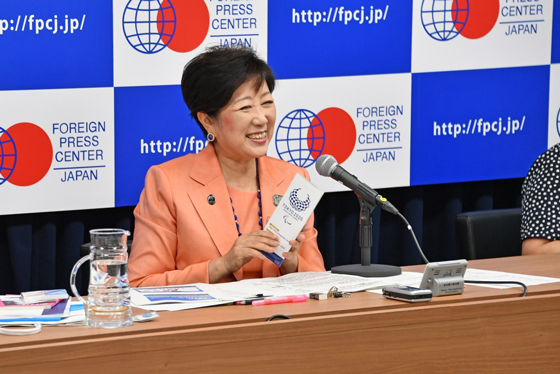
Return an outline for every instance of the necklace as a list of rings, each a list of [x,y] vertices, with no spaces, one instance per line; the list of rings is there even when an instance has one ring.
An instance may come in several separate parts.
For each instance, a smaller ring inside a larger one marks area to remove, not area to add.
[[[259,211],[258,213],[259,217],[259,223],[261,230],[263,230],[262,215],[262,206],[261,195],[260,184],[259,175],[258,160],[256,159],[255,158],[256,168],[257,192]],[[240,231],[240,227],[238,222],[238,218],[235,212],[235,210],[232,199],[230,196],[230,200],[238,234],[239,237],[243,234]]]

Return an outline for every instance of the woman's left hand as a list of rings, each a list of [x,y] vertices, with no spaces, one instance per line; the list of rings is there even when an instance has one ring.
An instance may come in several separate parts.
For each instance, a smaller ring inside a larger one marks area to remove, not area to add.
[[[307,224],[302,230],[295,240],[290,241],[291,248],[289,252],[283,252],[284,260],[280,269],[282,274],[286,274],[296,272],[298,268],[298,259],[297,252],[300,248],[302,243],[306,238],[304,232],[309,230],[312,228]]]

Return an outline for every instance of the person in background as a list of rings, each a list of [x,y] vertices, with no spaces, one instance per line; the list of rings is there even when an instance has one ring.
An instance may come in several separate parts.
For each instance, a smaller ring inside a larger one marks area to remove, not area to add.
[[[208,140],[208,145],[198,154],[189,154],[150,168],[146,177],[145,186],[135,211],[135,229],[129,264],[130,286],[158,286],[178,284],[227,282],[249,278],[276,277],[287,273],[325,270],[322,256],[317,245],[317,232],[313,227],[314,217],[313,213],[297,239],[291,242],[291,250],[283,254],[285,259],[280,268],[260,252],[272,252],[279,243],[275,235],[262,229],[275,209],[274,200],[284,194],[297,172],[309,179],[307,170],[266,155],[276,120],[276,108],[272,93],[275,86],[275,79],[270,67],[249,48],[214,47],[199,55],[189,62],[184,69],[181,84],[183,98],[193,117]]]
[[[522,223],[521,228],[522,254],[560,253],[560,217],[560,142],[538,157],[530,169],[522,187]]]

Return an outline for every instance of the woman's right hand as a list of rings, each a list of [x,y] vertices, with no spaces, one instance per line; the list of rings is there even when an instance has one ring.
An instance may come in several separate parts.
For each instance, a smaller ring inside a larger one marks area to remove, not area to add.
[[[274,248],[280,244],[277,240],[277,236],[267,231],[262,230],[258,230],[250,233],[239,236],[230,250],[223,257],[210,261],[209,276],[210,283],[215,283],[220,281],[225,277],[236,272],[253,258],[258,258],[265,261],[266,257],[260,252],[262,251],[270,253],[274,252]]]

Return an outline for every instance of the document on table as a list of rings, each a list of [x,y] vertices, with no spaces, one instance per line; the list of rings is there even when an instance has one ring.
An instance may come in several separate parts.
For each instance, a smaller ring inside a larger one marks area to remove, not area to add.
[[[532,286],[551,283],[560,282],[560,278],[554,278],[521,274],[496,271],[473,269],[467,268],[464,278],[465,280],[480,281],[497,281],[504,282],[515,281],[520,282],[528,286]],[[503,283],[505,284],[475,284],[478,286],[497,288],[501,289],[518,287],[520,285]]]
[[[65,315],[59,319],[47,320],[38,320],[38,318],[19,319],[10,321],[4,321],[0,322],[0,326],[9,325],[24,325],[38,323],[42,325],[67,326],[85,325],[85,321],[86,319],[84,306],[81,302],[77,301],[73,301],[67,304],[67,310]]]
[[[154,287],[132,288],[130,292],[132,306],[153,311],[168,311],[190,309],[226,304],[235,301],[227,296],[216,292],[211,293],[205,288],[212,288],[207,284],[196,283],[198,284],[172,286]]]
[[[345,292],[355,292],[373,289],[380,289],[386,286],[401,284],[412,285],[418,285],[422,277],[422,273],[404,273],[398,276],[378,278],[370,278],[326,272],[304,272],[289,274],[279,277],[256,279],[250,279],[227,283],[209,284],[198,283],[190,285],[162,287],[137,288],[131,290],[131,300],[133,306],[153,311],[176,310],[190,309],[231,303],[240,300],[254,298],[260,294],[266,297],[274,297],[307,294],[313,292],[326,293],[334,286]],[[182,300],[178,297],[181,292],[186,292],[182,295],[189,295]]]
[[[406,272],[396,276],[372,278],[341,274],[334,274],[330,272],[308,272],[306,273],[293,273],[277,278],[268,278],[251,280],[250,285],[256,289],[262,288],[270,290],[275,296],[284,296],[296,294],[308,294],[312,292],[327,293],[331,287],[336,286],[340,291],[349,292],[355,292],[374,289],[380,289],[384,287],[404,283],[402,284],[419,283],[423,274]]]

